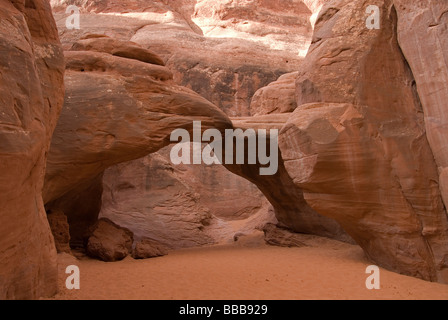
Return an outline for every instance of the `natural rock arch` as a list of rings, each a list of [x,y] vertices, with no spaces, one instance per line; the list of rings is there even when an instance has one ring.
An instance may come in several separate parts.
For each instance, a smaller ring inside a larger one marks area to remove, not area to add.
[[[225,114],[207,101],[189,90],[176,86],[172,83],[170,72],[165,68],[133,59],[128,59],[111,55],[112,47],[119,47],[123,53],[134,51],[135,44],[111,39],[106,37],[94,37],[77,42],[74,47],[77,51],[66,52],[67,68],[65,79],[67,89],[65,105],[55,132],[49,154],[44,196],[47,209],[66,210],[70,212],[70,220],[75,233],[80,237],[96,220],[101,207],[101,181],[104,170],[112,165],[140,158],[169,144],[170,133],[177,128],[192,130],[193,121],[202,121],[202,130],[213,128],[224,131],[245,122],[237,120],[233,123]],[[335,221],[319,215],[307,205],[300,190],[293,187],[280,158],[280,171],[273,177],[261,177],[254,173],[260,166],[225,166],[232,172],[254,183],[265,195],[272,204],[280,221],[294,231],[326,236],[347,241],[351,240]],[[277,128],[282,127],[287,118],[281,116]],[[261,119],[260,129],[265,125]]]

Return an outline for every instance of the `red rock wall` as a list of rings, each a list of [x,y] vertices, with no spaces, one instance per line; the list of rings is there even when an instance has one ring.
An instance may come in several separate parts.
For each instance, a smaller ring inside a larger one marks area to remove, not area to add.
[[[53,130],[63,103],[64,90],[63,83],[64,61],[56,27],[49,4],[44,0],[11,1],[0,0],[0,179],[0,299],[31,299],[55,294],[57,286],[56,252],[43,204],[42,195],[46,158]]]
[[[439,173],[439,179],[440,187],[445,206],[448,205],[448,107],[448,28],[448,2],[443,0],[429,1],[408,1],[394,0],[399,19],[398,26],[398,38],[400,46],[407,61],[412,69],[424,114],[427,137],[435,158]]]
[[[413,71],[422,78],[417,69],[411,70],[399,46],[397,34],[398,16],[391,0],[375,1],[333,1],[324,6],[317,21],[312,46],[299,72],[296,82],[296,94],[298,107],[280,134],[280,146],[287,170],[296,185],[303,190],[306,201],[318,212],[334,219],[361,245],[368,256],[379,265],[398,272],[434,281],[447,282],[448,233],[448,222],[439,187],[438,173],[432,150],[427,140],[423,111],[414,81]],[[365,10],[371,3],[379,6],[381,13],[381,28],[377,30],[367,30]],[[436,48],[440,45],[436,40],[427,44]],[[425,102],[424,91],[419,90],[420,95]],[[431,74],[430,68],[426,73]]]

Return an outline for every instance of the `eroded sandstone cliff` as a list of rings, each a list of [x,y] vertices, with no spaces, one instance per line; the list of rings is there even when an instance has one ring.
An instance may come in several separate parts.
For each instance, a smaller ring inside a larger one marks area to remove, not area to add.
[[[434,142],[443,129],[434,130],[434,122],[442,123],[422,108],[422,101],[430,110],[442,110],[445,105],[429,89],[443,95],[446,84],[442,85],[444,59],[419,60],[412,56],[408,30],[402,34],[403,24],[424,19],[424,11],[413,10],[414,18],[406,17],[406,5],[397,6],[402,13],[399,18],[394,1],[333,1],[324,5],[317,20],[311,48],[299,71],[296,81],[297,108],[280,134],[280,145],[286,169],[297,187],[303,190],[306,201],[317,212],[333,218],[360,244],[371,259],[380,265],[395,271],[433,281],[447,282],[447,215],[442,201],[435,155],[442,167],[440,150],[444,149],[442,141]],[[369,30],[365,24],[365,8],[372,3],[380,8],[380,29]],[[437,40],[439,31],[435,23],[431,45],[433,54],[445,52],[442,41]],[[436,77],[429,88],[427,80],[430,72],[421,70],[424,63],[440,64],[429,70],[441,70],[440,77]],[[401,50],[398,39],[404,44],[412,63],[411,68]],[[437,19],[443,19],[442,11],[438,11]],[[426,127],[433,149],[428,144]],[[440,3],[432,8],[442,9]]]
[[[64,90],[63,81],[64,61],[56,27],[49,4],[44,0],[15,1],[1,0],[0,6],[0,221],[0,299],[29,299],[52,295],[56,293],[57,279],[56,252],[43,204],[42,193],[47,154],[52,134],[60,111],[62,107]]]
[[[279,222],[290,230],[323,235],[347,241],[355,240],[374,263],[394,271],[432,281],[448,282],[447,161],[446,122],[448,38],[447,34],[448,4],[445,0],[423,1],[382,0],[284,1],[140,1],[52,1],[66,54],[66,92],[64,109],[56,127],[63,100],[64,63],[61,46],[49,4],[44,0],[0,0],[0,72],[0,170],[1,174],[0,273],[0,299],[37,298],[54,294],[56,289],[56,250],[44,209],[56,209],[58,220],[51,224],[66,226],[64,212],[72,229],[82,238],[101,210],[117,213],[115,200],[129,200],[130,207],[148,205],[143,199],[149,195],[159,197],[155,212],[169,220],[177,211],[189,209],[188,219],[177,224],[178,228],[196,228],[195,244],[210,243],[204,231],[210,224],[209,215],[193,192],[200,189],[196,183],[184,183],[184,175],[175,172],[162,153],[146,157],[169,144],[169,135],[176,128],[191,129],[193,121],[201,120],[204,128],[276,128],[281,130],[279,172],[270,178],[257,175],[259,166],[226,166],[230,171],[256,184],[273,206]],[[158,205],[171,201],[147,185],[166,182],[179,197],[169,211],[158,212]],[[70,4],[78,5],[82,10],[81,30],[67,30],[65,7]],[[365,25],[367,5],[380,7],[380,29],[369,30]],[[150,246],[135,256],[156,256],[166,252],[137,232],[142,247]],[[159,180],[150,174],[158,170],[167,170]],[[269,225],[271,240],[275,243],[275,230]],[[66,252],[68,235],[64,233],[62,239]],[[204,168],[185,176],[202,175]],[[191,236],[180,233],[179,242]],[[139,186],[129,184],[140,179]],[[259,192],[252,200],[259,202]]]
[[[172,71],[177,82],[192,89],[222,109],[230,116],[248,116],[251,98],[257,90],[275,80],[284,73],[296,71],[310,43],[312,31],[310,19],[312,12],[302,1],[283,0],[273,1],[185,0],[160,0],[148,2],[143,0],[121,1],[105,1],[53,0],[52,4],[64,48],[69,49],[73,43],[88,34],[104,34],[116,39],[133,41],[158,53]],[[77,5],[81,13],[79,30],[68,30],[65,25],[68,15],[64,12],[69,5]]]

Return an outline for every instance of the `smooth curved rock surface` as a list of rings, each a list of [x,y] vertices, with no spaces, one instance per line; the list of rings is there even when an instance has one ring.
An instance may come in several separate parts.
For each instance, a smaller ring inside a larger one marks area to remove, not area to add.
[[[155,53],[147,49],[145,49],[132,42],[121,41],[106,36],[90,35],[83,38],[73,44],[70,51],[94,51],[108,53],[115,56],[136,60],[147,63],[164,66],[165,64],[163,60]]]
[[[47,221],[42,199],[42,194],[46,157],[54,128],[63,103],[63,82],[64,60],[56,26],[48,2],[44,0],[11,1],[1,0],[0,6],[0,200],[0,299],[33,299],[55,295],[57,288],[57,264],[55,244]]]
[[[280,133],[280,147],[287,171],[298,187],[303,190],[306,202],[316,211],[334,219],[358,242],[372,261],[393,271],[433,281],[448,282],[448,220],[439,189],[438,173],[434,157],[427,140],[423,112],[414,82],[413,74],[398,45],[397,32],[397,15],[392,1],[376,1],[332,1],[323,7],[316,24],[313,42],[308,55],[299,71],[296,94],[299,106]],[[370,30],[365,27],[365,8],[373,3],[381,8],[381,30]]]
[[[448,2],[443,0],[427,1],[407,1],[395,0],[394,3],[397,9],[399,20],[398,26],[399,44],[413,72],[424,112],[427,135],[439,172],[439,181],[443,199],[446,207],[448,206],[448,114],[447,110],[448,92],[448,13]]]
[[[65,104],[55,131],[47,163],[44,198],[47,204],[79,186],[86,184],[112,165],[140,158],[162,148],[170,143],[170,135],[177,127],[192,130],[193,121],[202,121],[203,129],[214,128],[222,130],[233,126],[224,113],[212,104],[192,91],[177,85],[173,82],[171,72],[165,67],[94,51],[70,51],[65,53],[67,61],[67,68],[65,76],[66,90]]]
[[[298,75],[297,71],[283,75],[277,80],[269,85],[258,90],[252,98],[250,109],[252,117],[253,116],[287,113],[292,113],[297,107],[296,97],[295,94],[296,90],[295,81]]]
[[[335,220],[329,218],[319,214],[306,203],[302,189],[296,186],[286,170],[282,154],[279,151],[278,168],[277,174],[272,175],[262,176],[259,174],[260,164],[251,165],[246,161],[244,165],[230,164],[223,164],[228,170],[254,183],[263,193],[272,205],[279,224],[286,227],[294,232],[317,235],[331,238],[346,242],[352,243],[353,241]],[[281,130],[291,116],[291,114],[273,114],[263,116],[244,118],[232,118],[233,125],[237,129],[239,128],[244,130],[251,129],[257,130],[262,129],[269,130],[274,129]]]

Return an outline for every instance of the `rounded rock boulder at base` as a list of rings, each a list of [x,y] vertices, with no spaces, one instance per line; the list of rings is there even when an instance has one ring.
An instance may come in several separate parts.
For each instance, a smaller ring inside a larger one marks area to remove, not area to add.
[[[103,218],[98,220],[97,224],[93,228],[92,235],[89,237],[86,249],[87,254],[91,257],[99,259],[106,262],[113,262],[122,260],[132,253],[132,248],[134,240],[134,234],[129,230],[119,226],[108,219]]]

